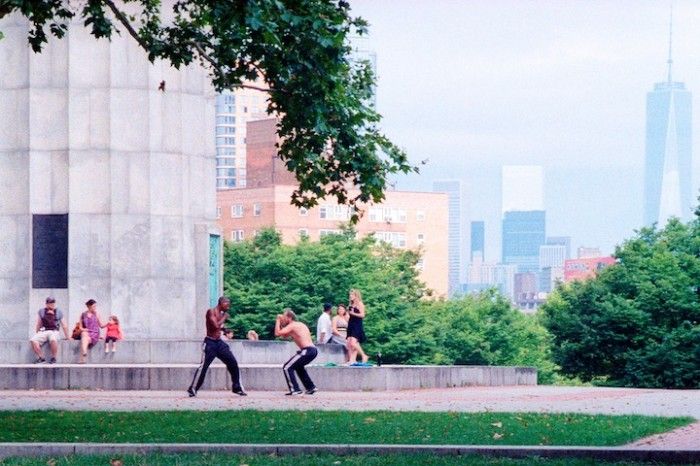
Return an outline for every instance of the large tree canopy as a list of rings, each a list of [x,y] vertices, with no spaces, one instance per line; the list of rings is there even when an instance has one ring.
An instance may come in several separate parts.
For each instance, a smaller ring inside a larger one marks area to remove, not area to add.
[[[553,357],[565,374],[579,377],[585,381],[597,378],[616,385],[655,387],[696,388],[700,385],[700,206],[695,221],[685,224],[673,218],[663,229],[645,228],[616,250],[617,264],[605,270],[595,279],[562,287],[543,306],[545,322],[553,336]]]
[[[72,20],[80,20],[96,38],[111,38],[114,33],[129,33],[146,52],[149,60],[164,59],[177,68],[197,61],[209,70],[213,85],[218,91],[243,87],[256,87],[251,82],[264,83],[263,88],[269,93],[268,112],[279,116],[278,133],[281,138],[279,155],[300,183],[291,200],[297,205],[311,207],[326,195],[335,196],[340,203],[354,204],[382,200],[388,174],[415,170],[408,162],[405,153],[389,141],[377,128],[380,116],[369,103],[375,81],[372,69],[367,62],[356,62],[350,59],[349,36],[366,34],[367,22],[351,16],[349,4],[342,0],[234,0],[228,1],[182,0],[165,3],[173,8],[168,12],[159,0],[83,0],[0,0],[0,18],[16,11],[30,20],[29,42],[34,52],[41,52],[49,34],[62,38]],[[351,194],[350,188],[358,188],[360,194]]]

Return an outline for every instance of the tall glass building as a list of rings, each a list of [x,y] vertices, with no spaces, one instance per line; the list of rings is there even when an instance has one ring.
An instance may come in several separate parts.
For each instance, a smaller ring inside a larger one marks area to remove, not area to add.
[[[545,244],[545,211],[541,210],[534,211],[508,211],[504,213],[502,229],[502,263],[507,264],[517,264],[519,273],[532,272],[538,272],[540,247]]]
[[[480,261],[484,261],[485,257],[485,225],[484,221],[471,221],[471,235],[470,258],[470,262]]]
[[[661,226],[673,215],[687,221],[692,213],[692,93],[685,88],[684,83],[672,81],[672,67],[671,42],[669,42],[668,75],[665,82],[656,83],[653,90],[647,94],[646,109],[646,143],[644,225],[650,225],[656,222]]]
[[[433,192],[443,192],[448,193],[448,294],[451,296],[460,290],[461,277],[462,273],[463,239],[462,216],[462,189],[461,182],[457,180],[449,180],[445,181],[437,181],[433,183]]]
[[[267,93],[251,89],[238,89],[234,91],[226,91],[216,96],[216,123],[215,130],[216,152],[216,189],[228,189],[246,187],[246,122],[265,116]]]

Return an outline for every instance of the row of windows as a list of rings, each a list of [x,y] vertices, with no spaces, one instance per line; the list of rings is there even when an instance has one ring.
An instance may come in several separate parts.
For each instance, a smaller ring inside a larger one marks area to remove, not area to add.
[[[354,210],[347,206],[343,205],[324,205],[319,207],[319,215],[321,219],[331,220],[348,221],[354,212]]]
[[[388,207],[374,207],[369,209],[369,222],[374,222],[406,223],[407,219],[407,214],[405,209],[392,208]]]
[[[231,218],[243,218],[245,210],[243,204],[233,204],[230,208],[230,212]],[[260,203],[254,203],[253,206],[253,216],[257,217],[261,215],[262,211],[262,207]],[[220,218],[221,214],[220,208],[217,208],[217,218]]]
[[[221,145],[235,145],[235,137],[230,136],[226,136],[222,137],[223,136],[217,136],[216,141],[216,145],[217,147]]]
[[[217,147],[216,151],[216,155],[219,156],[232,156],[236,155],[236,152],[235,147]]]
[[[399,232],[383,232],[379,231],[374,233],[375,238],[381,241],[383,241],[391,245],[396,248],[406,248],[406,237],[405,233]]]
[[[375,232],[374,235],[378,240],[386,242],[396,248],[406,248],[406,238],[404,233],[396,232]],[[244,230],[240,229],[231,231],[231,241],[239,242],[245,240],[245,235]],[[328,235],[335,234],[342,234],[341,230],[337,229],[319,229],[319,235],[321,238]],[[309,236],[309,230],[304,228],[298,230],[299,237],[301,238]],[[424,259],[421,257],[418,262],[417,267],[422,270],[424,267]],[[423,234],[418,234],[419,244],[422,244]],[[220,219],[221,209],[217,207],[217,217]],[[256,236],[258,230],[253,230],[252,237]],[[260,210],[258,210],[256,215],[260,215]],[[255,205],[259,208],[258,204]]]
[[[235,116],[231,115],[220,115],[216,117],[216,124],[235,124]]]
[[[235,129],[237,129],[233,126],[216,126],[216,134],[218,135],[235,134]]]

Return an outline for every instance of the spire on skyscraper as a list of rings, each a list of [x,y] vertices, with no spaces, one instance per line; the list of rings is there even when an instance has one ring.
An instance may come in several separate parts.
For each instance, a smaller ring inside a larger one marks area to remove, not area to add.
[[[670,8],[669,31],[669,43],[668,58],[667,62],[668,66],[668,83],[670,87],[672,84],[672,62],[673,64],[672,55],[672,40],[673,34],[672,36],[673,28],[672,30],[673,22],[673,6],[672,2]]]

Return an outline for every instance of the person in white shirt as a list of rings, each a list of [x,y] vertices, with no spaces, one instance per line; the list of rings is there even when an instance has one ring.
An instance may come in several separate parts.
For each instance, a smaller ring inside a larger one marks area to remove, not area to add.
[[[317,322],[316,339],[317,344],[324,344],[329,342],[332,336],[332,326],[331,319],[330,315],[332,310],[332,305],[329,303],[325,303],[323,306],[323,311]]]

